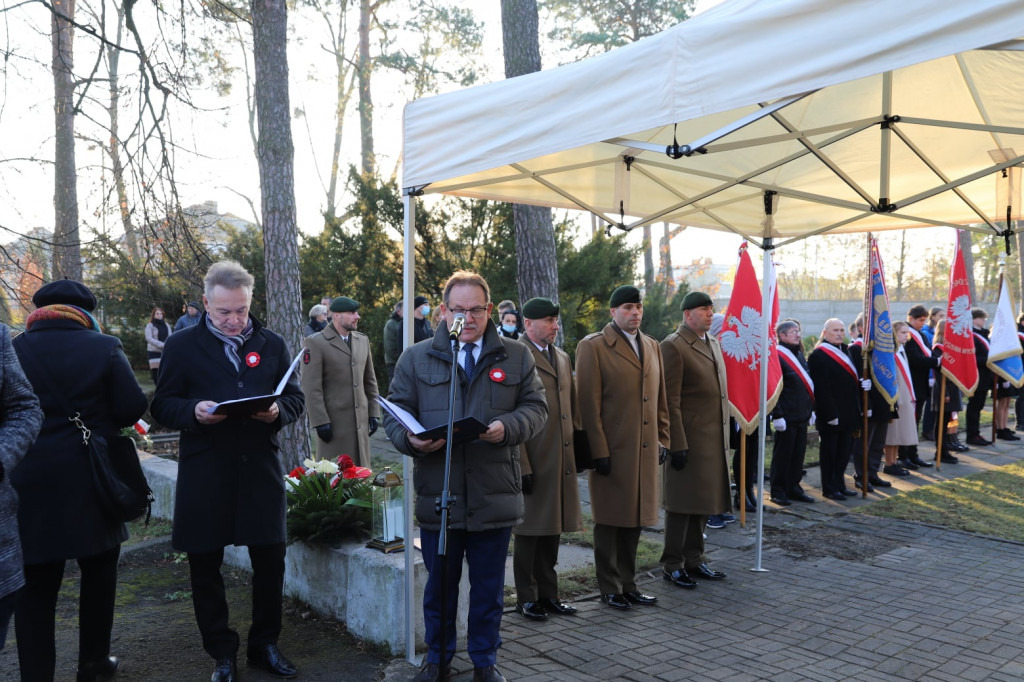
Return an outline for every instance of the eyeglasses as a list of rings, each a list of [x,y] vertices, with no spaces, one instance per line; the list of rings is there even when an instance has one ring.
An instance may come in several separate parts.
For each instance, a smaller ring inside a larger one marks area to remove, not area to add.
[[[452,308],[448,309],[455,315],[460,315],[471,316],[475,318],[480,318],[486,315],[487,309],[484,305],[484,307],[475,307],[470,309]]]

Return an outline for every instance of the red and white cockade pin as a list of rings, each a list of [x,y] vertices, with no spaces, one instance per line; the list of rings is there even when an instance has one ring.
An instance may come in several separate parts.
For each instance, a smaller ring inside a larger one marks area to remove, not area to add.
[[[261,359],[259,354],[255,352],[249,352],[245,357],[245,362],[248,367],[253,368],[257,367],[260,363]]]
[[[496,382],[501,383],[505,380],[506,376],[505,372],[499,368],[495,368],[490,371],[489,376],[492,381]]]

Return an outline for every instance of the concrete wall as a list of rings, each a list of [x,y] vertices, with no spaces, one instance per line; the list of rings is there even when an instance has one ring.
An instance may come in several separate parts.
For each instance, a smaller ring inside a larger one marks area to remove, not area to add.
[[[393,654],[403,653],[405,648],[405,555],[403,551],[389,554],[365,548],[362,542],[353,542],[336,549],[307,546],[303,543],[292,543],[287,547],[284,591],[286,595],[301,600],[317,611],[342,621],[354,636],[388,648]],[[177,470],[177,462],[145,453],[139,453],[143,469],[155,496],[152,512],[154,517],[173,518]],[[418,550],[415,554],[415,586],[416,640],[418,649],[424,647],[424,628],[421,605],[427,573]],[[458,636],[464,640],[467,631],[468,601],[468,569],[463,565],[457,623]],[[247,548],[231,546],[225,549],[225,563],[251,572]]]

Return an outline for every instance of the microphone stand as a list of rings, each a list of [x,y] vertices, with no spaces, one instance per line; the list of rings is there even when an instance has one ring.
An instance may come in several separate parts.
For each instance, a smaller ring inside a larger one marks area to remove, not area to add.
[[[447,640],[448,612],[448,582],[449,568],[447,550],[449,515],[450,507],[456,502],[456,498],[450,494],[450,484],[455,402],[458,377],[458,356],[460,345],[457,334],[452,340],[452,368],[450,381],[449,402],[443,485],[440,498],[435,499],[435,512],[441,516],[437,555],[440,561],[441,577],[440,636],[441,653],[439,667],[439,679],[448,680]]]

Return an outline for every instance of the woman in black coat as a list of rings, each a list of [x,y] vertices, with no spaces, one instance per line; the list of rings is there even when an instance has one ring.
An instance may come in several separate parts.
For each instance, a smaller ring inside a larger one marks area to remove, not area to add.
[[[19,524],[24,554],[26,586],[14,613],[22,681],[55,679],[55,608],[66,559],[76,559],[81,571],[78,682],[92,682],[98,674],[111,674],[119,662],[109,654],[120,544],[128,537],[126,524],[107,518],[101,510],[92,480],[87,448],[80,431],[70,420],[63,405],[79,413],[83,424],[94,433],[108,437],[139,420],[148,404],[117,338],[102,334],[91,313],[97,301],[87,286],[72,280],[61,280],[44,286],[32,297],[37,309],[27,318],[26,331],[13,342],[24,371],[40,400],[45,416],[40,435],[11,478],[20,498]]]

